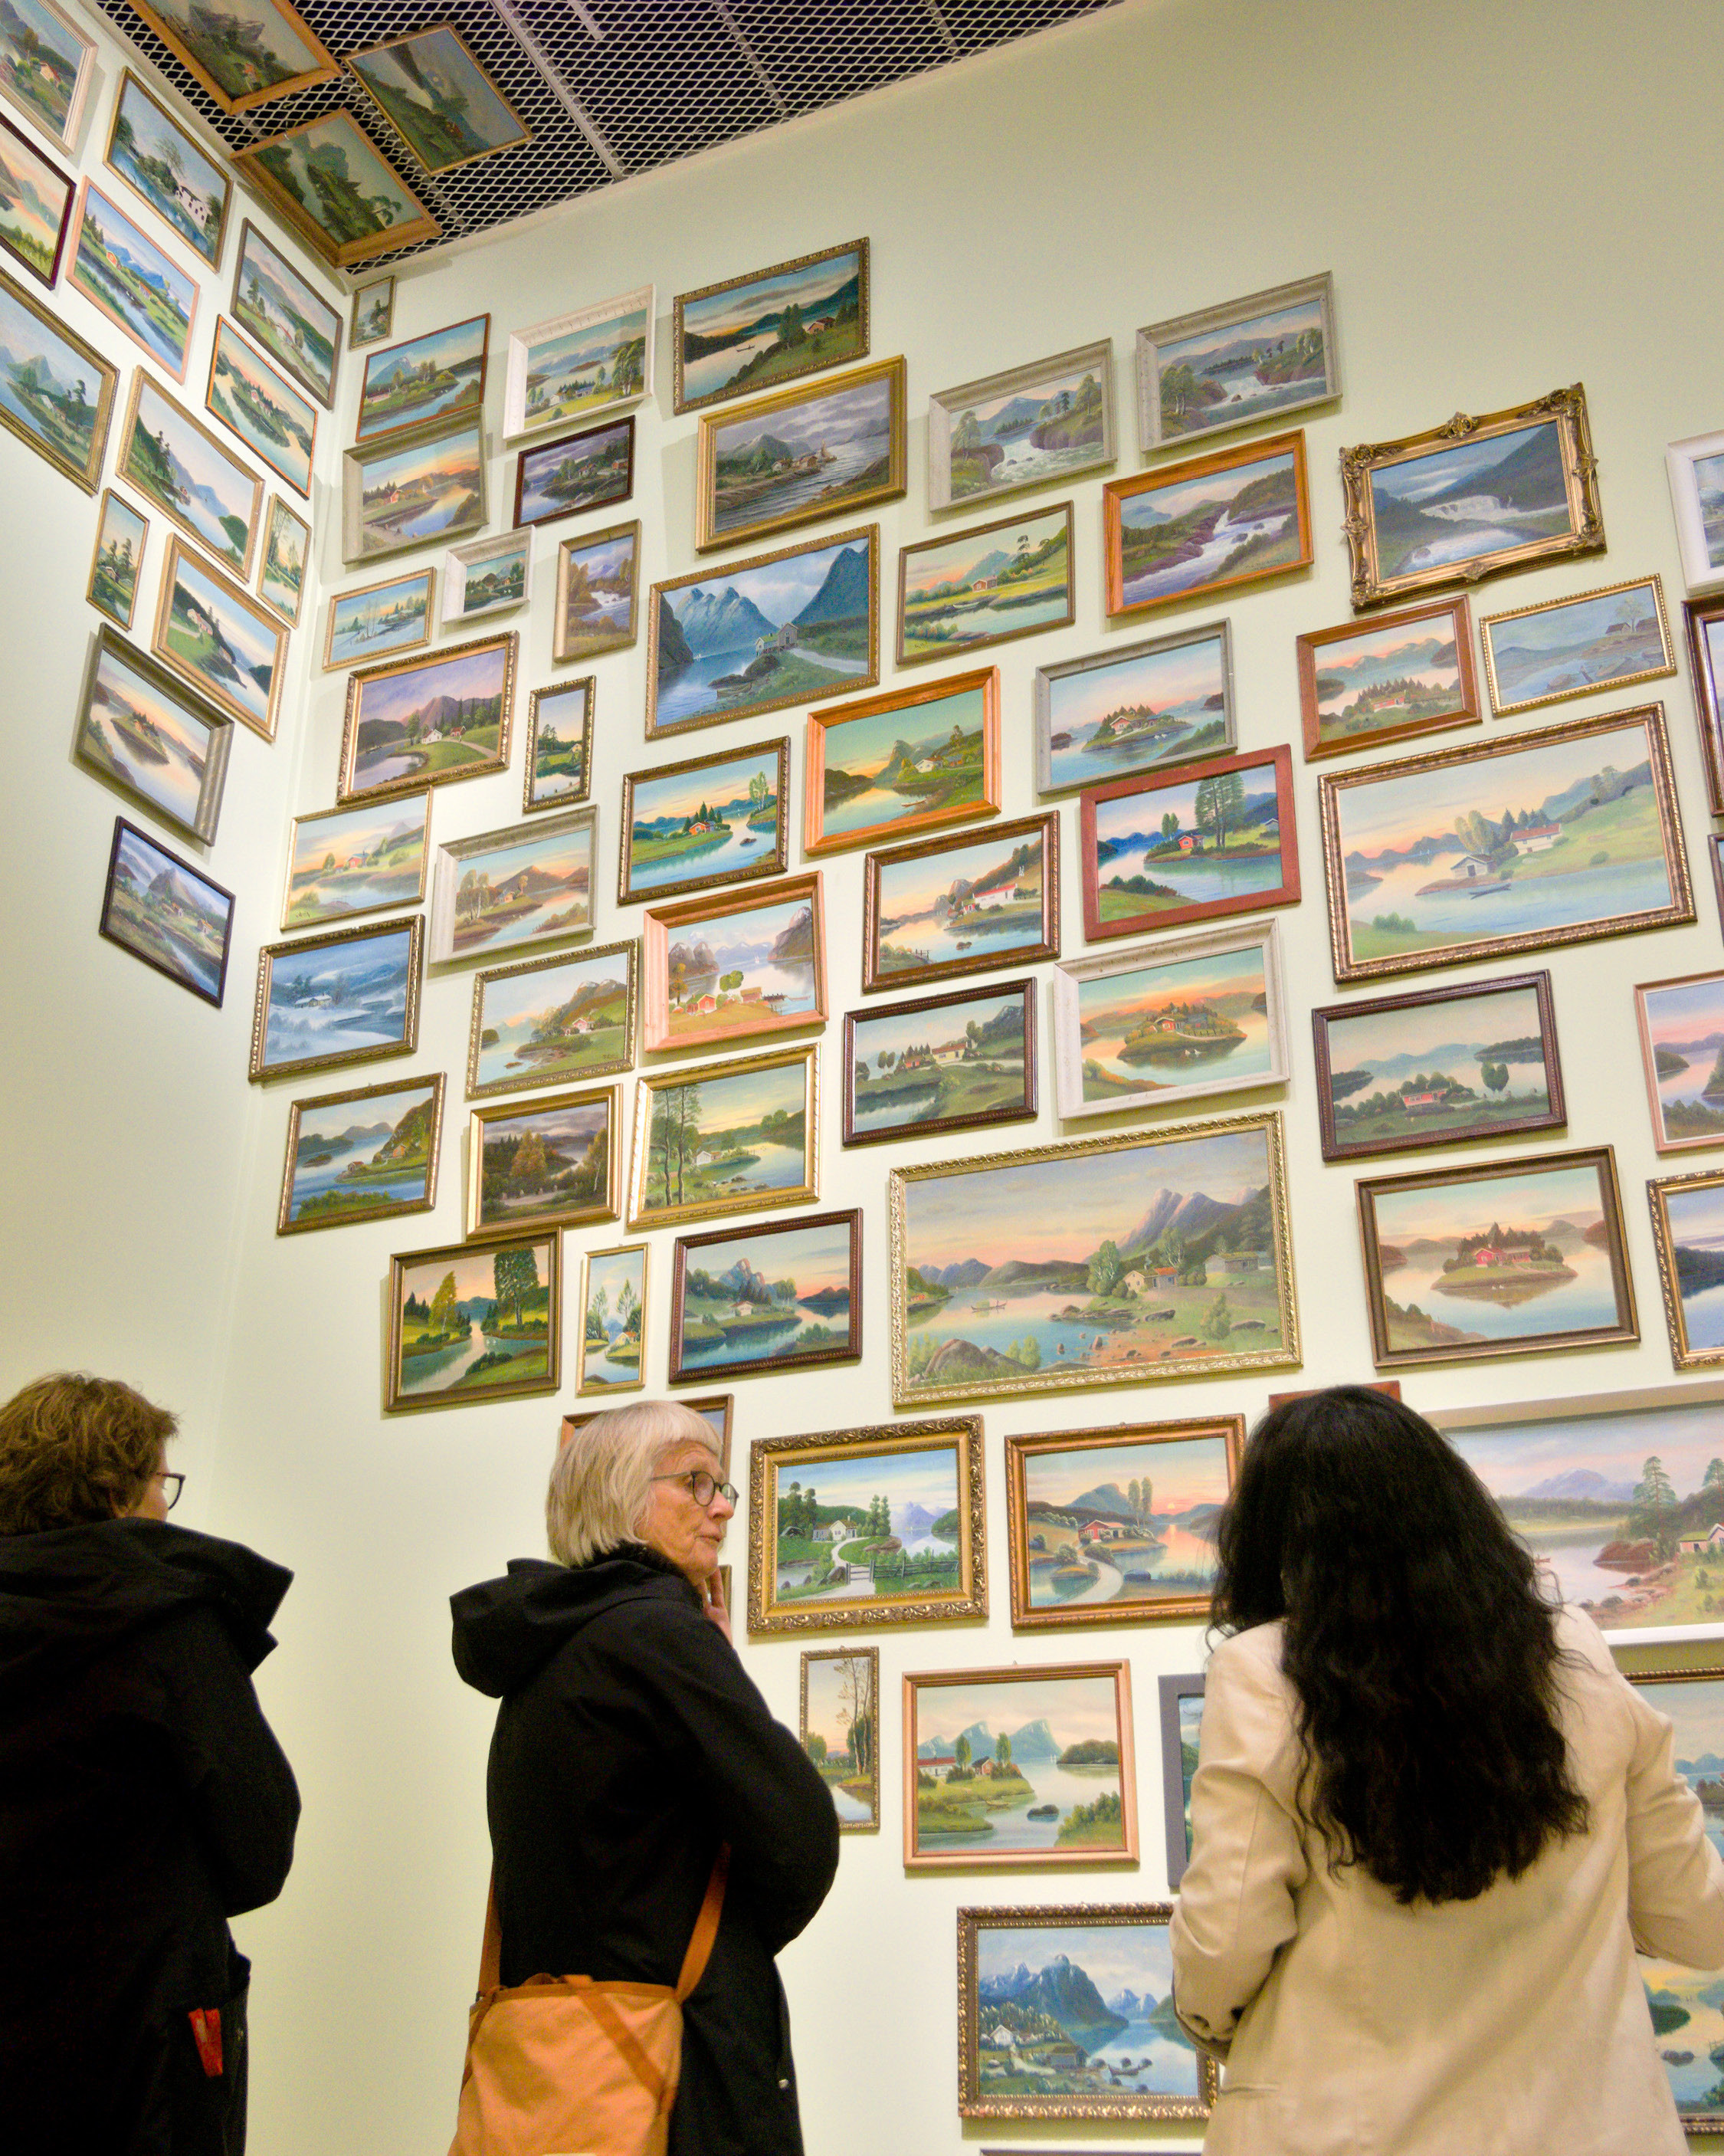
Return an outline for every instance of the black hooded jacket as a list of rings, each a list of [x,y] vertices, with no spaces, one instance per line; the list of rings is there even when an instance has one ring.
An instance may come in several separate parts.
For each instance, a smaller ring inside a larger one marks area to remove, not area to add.
[[[225,1918],[274,1899],[289,1871],[300,1801],[292,1774],[261,1714],[249,1675],[274,1645],[267,1629],[291,1576],[242,1547],[159,1522],[121,1519],[0,1539],[0,2143],[14,2156],[197,2156],[242,2145],[244,2078],[244,1960],[233,1951]],[[188,2010],[223,2007],[222,2074],[212,2079],[201,2063]]]
[[[502,1701],[490,1756],[488,1797],[505,1985],[544,1973],[675,1984],[721,1842],[733,1851],[721,1928],[706,1975],[685,2008],[683,2074],[669,2133],[671,2156],[800,2156],[802,2147],[786,2010],[772,1957],[813,1918],[834,1878],[839,1840],[831,1796],[793,1735],[777,1721],[684,1576],[653,1552],[633,1545],[579,1568],[517,1559],[506,1575],[454,1596],[455,1664],[467,1682]]]

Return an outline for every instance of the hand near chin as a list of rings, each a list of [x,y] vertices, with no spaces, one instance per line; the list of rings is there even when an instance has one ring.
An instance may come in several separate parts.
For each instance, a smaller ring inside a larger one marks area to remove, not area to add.
[[[702,1585],[704,1614],[721,1631],[728,1642],[732,1639],[730,1614],[724,1602],[721,1584],[718,1573],[715,1571],[707,1576]]]

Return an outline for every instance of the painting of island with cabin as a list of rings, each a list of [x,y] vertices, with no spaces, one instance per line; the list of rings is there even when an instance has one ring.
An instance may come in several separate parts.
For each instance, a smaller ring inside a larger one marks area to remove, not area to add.
[[[1126,776],[1154,766],[1179,764],[1233,747],[1229,631],[1223,623],[1191,635],[1180,634],[1103,656],[1038,670],[1036,679],[1038,746],[1043,794]]]
[[[801,1742],[832,1796],[841,1832],[877,1829],[880,1824],[878,1687],[878,1649],[805,1651],[802,1658]]]
[[[394,1086],[374,1086],[295,1103],[291,1115],[278,1233],[323,1228],[428,1208],[434,1193],[442,1081],[435,1077]]]
[[[557,1335],[561,1316],[557,1241],[552,1236],[492,1248],[456,1246],[397,1257],[393,1265],[393,1321],[386,1409],[429,1407],[555,1389],[558,1373]]]
[[[1268,754],[1215,759],[1188,778],[1147,780],[1101,791],[1084,801],[1086,933],[1093,939],[1296,901],[1300,891],[1296,843],[1291,828],[1289,752],[1284,748]]]
[[[860,1349],[859,1212],[820,1215],[793,1224],[679,1239],[676,1244],[670,1380],[677,1383],[708,1372],[729,1376],[779,1370],[801,1363],[856,1359]]]
[[[1071,622],[1075,610],[1071,561],[1071,511],[1070,503],[902,549],[897,654],[900,664],[947,656]]]
[[[469,1096],[475,1097],[607,1075],[632,1064],[635,983],[633,943],[625,942],[476,975],[468,1074]]]
[[[620,895],[622,903],[699,890],[782,870],[785,852],[782,792],[788,769],[788,742],[777,739],[736,753],[634,774],[625,783],[626,837]]]
[[[635,1181],[629,1220],[630,1229],[810,1200],[816,1195],[816,1166],[809,1127],[816,1050],[800,1048],[731,1064],[702,1066],[644,1079],[639,1098]]]
[[[505,417],[505,434],[511,436],[631,401],[645,392],[652,321],[653,288],[647,287],[577,315],[548,322],[511,337],[511,408]],[[513,407],[517,393],[523,401],[518,413]]]
[[[803,850],[811,855],[999,813],[998,670],[989,668],[951,680],[923,694],[900,692],[810,716],[808,737],[808,814]]]
[[[76,735],[75,751],[80,759],[125,786],[188,832],[198,829],[210,757],[218,742],[212,726],[230,723],[203,719],[193,708],[181,703],[133,663],[127,646],[116,640],[100,644],[86,708]]]
[[[923,978],[1050,955],[1057,947],[1057,869],[1049,875],[1048,838],[1054,817],[1048,816],[1008,825],[982,837],[937,842],[870,857],[867,901],[872,916],[867,929],[874,961],[865,974],[865,987]]]
[[[1285,1054],[1281,1043],[1278,983],[1272,978],[1270,931],[1229,937],[1226,947],[1187,953],[1145,952],[1144,961],[1087,978],[1056,975],[1056,1008],[1062,1034],[1062,1086],[1074,1065],[1079,1080],[1075,1101],[1063,1090],[1062,1111],[1068,1115],[1140,1104],[1161,1094],[1175,1099],[1285,1077]]]

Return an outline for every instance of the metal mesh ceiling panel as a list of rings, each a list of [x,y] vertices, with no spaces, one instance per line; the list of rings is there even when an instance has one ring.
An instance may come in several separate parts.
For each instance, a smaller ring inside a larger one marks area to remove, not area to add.
[[[485,230],[629,176],[1116,3],[1116,0],[297,0],[300,12],[337,59],[436,23],[454,23],[535,134],[531,144],[434,178],[408,155],[355,82],[345,76],[240,114],[224,114],[124,0],[97,0],[104,13],[233,150],[343,105],[439,218],[445,241]],[[367,263],[366,275],[403,256]]]

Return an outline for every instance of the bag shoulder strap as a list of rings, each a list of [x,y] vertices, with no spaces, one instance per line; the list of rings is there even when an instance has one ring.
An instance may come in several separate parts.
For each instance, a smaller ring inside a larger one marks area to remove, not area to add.
[[[500,1987],[500,1927],[495,1892],[494,1868],[488,1885],[488,1897],[483,1933],[477,1996],[483,1998]]]
[[[679,2004],[685,2000],[697,1987],[704,1975],[720,1925],[731,1851],[727,1843],[719,1848],[674,1994]],[[483,1998],[499,1987],[500,1979],[500,1928],[493,1869],[489,1888],[479,1974],[478,1996]]]

